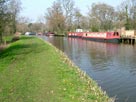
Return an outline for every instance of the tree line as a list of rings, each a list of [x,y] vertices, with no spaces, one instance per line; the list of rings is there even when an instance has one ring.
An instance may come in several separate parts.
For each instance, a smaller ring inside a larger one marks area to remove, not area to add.
[[[64,35],[69,31],[75,31],[75,29],[82,29],[85,31],[111,31],[119,29],[123,27],[124,27],[128,30],[131,29],[135,29],[136,31],[136,0],[125,0],[120,4],[116,7],[113,7],[111,3],[111,5],[104,3],[93,3],[88,9],[87,14],[83,14],[80,9],[81,8],[76,7],[75,4],[74,0],[58,0],[54,1],[50,8],[46,8],[44,16],[39,16],[38,20],[35,22],[31,22],[31,19],[26,17],[19,17],[19,14],[21,10],[21,4],[20,0],[0,0],[0,42],[2,42],[2,39],[3,35],[12,34],[13,34],[18,31],[19,32],[24,33],[28,31],[33,32],[43,32],[41,33],[49,32],[53,32],[56,34],[60,35],[64,34]]]
[[[105,3],[93,3],[88,10],[88,14],[85,15],[81,13],[80,8],[75,7],[74,1],[72,0],[57,0],[59,1],[55,1],[49,9],[48,7],[46,14],[45,13],[46,24],[48,28],[46,28],[50,31],[56,32],[56,33],[60,34],[61,31],[61,33],[65,33],[68,31],[72,31],[78,28],[81,28],[87,31],[111,31],[119,29],[123,27],[125,27],[127,30],[132,29],[136,29],[136,0],[125,0],[117,7],[113,7],[111,3],[111,5],[109,5]]]
[[[16,27],[17,23],[17,17],[20,11],[21,7],[21,2],[18,0],[0,0],[0,43],[4,42],[3,41],[3,37],[4,35],[13,34],[17,31]]]

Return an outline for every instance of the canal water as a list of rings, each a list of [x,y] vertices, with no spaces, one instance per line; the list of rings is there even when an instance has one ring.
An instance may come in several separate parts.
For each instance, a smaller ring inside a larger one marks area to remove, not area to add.
[[[116,102],[136,102],[136,45],[119,44],[115,44],[98,42],[89,41],[76,38],[58,37],[41,37],[44,39],[48,41],[61,50],[78,66],[91,77],[95,80],[96,80],[99,85],[100,86],[101,86],[103,90],[105,90],[110,97],[116,97]]]

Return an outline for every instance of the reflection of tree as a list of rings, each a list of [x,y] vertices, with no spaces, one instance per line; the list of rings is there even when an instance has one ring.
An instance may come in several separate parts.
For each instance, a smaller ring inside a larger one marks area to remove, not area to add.
[[[136,76],[136,62],[135,64],[136,56],[136,46],[127,45],[119,44],[102,43],[89,41],[85,40],[71,38],[65,39],[65,38],[60,39],[59,37],[58,41],[57,38],[54,43],[58,45],[57,41],[59,42],[59,44],[62,42],[64,46],[64,52],[66,52],[69,57],[83,70],[87,72],[87,74],[94,78],[99,84],[102,88],[111,94],[115,95],[117,93],[126,92],[128,93],[124,93],[124,96],[128,95],[129,96],[129,93],[132,93],[132,96],[130,96],[133,99],[135,96],[135,91],[136,82],[135,84],[136,79],[135,74]],[[130,92],[133,90],[134,93]]]
[[[64,43],[63,39],[65,38],[61,37],[48,37],[48,41],[54,45],[54,46],[63,51],[64,51]]]
[[[89,49],[88,49],[90,56],[91,59],[94,59],[92,60],[91,61],[92,65],[97,68],[102,68],[102,69],[107,67],[107,63],[110,61],[111,63],[112,58],[116,55],[118,51],[118,46],[120,45],[107,43],[92,42],[91,42],[89,42],[88,41],[87,46]]]
[[[134,75],[136,75],[136,69],[135,65],[136,67],[135,59],[136,61],[136,56],[135,51],[136,53],[136,47],[135,46],[127,45],[121,45],[120,48],[121,48],[120,53],[118,56],[118,62],[120,63],[118,63],[121,69],[122,68],[124,69],[122,70],[127,70]]]
[[[50,42],[58,48],[66,53],[76,64],[82,68],[86,68],[84,67],[91,68],[89,67],[93,68],[94,71],[98,71],[105,70],[111,67],[112,68],[118,68],[118,70],[126,70],[133,74],[134,76],[136,73],[136,65],[135,61],[136,57],[135,52],[136,50],[135,46],[127,45],[122,45],[109,43],[105,43],[95,42],[74,38],[53,37],[52,37],[48,39],[49,41]]]

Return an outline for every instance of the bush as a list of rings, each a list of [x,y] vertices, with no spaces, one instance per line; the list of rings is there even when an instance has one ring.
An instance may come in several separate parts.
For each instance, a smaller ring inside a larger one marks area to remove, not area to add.
[[[12,42],[16,41],[20,39],[20,36],[15,36],[12,38]]]

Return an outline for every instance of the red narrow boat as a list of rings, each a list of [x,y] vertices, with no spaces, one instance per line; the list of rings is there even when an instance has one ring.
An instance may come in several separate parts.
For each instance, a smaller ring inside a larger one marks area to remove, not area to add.
[[[48,32],[44,34],[47,36],[52,36],[56,35],[52,32]]]
[[[83,32],[69,32],[68,35],[68,37],[81,38],[82,38],[83,34]]]
[[[103,42],[118,43],[120,43],[120,36],[118,32],[69,32],[68,35],[68,37],[76,37],[84,39],[96,41]]]

